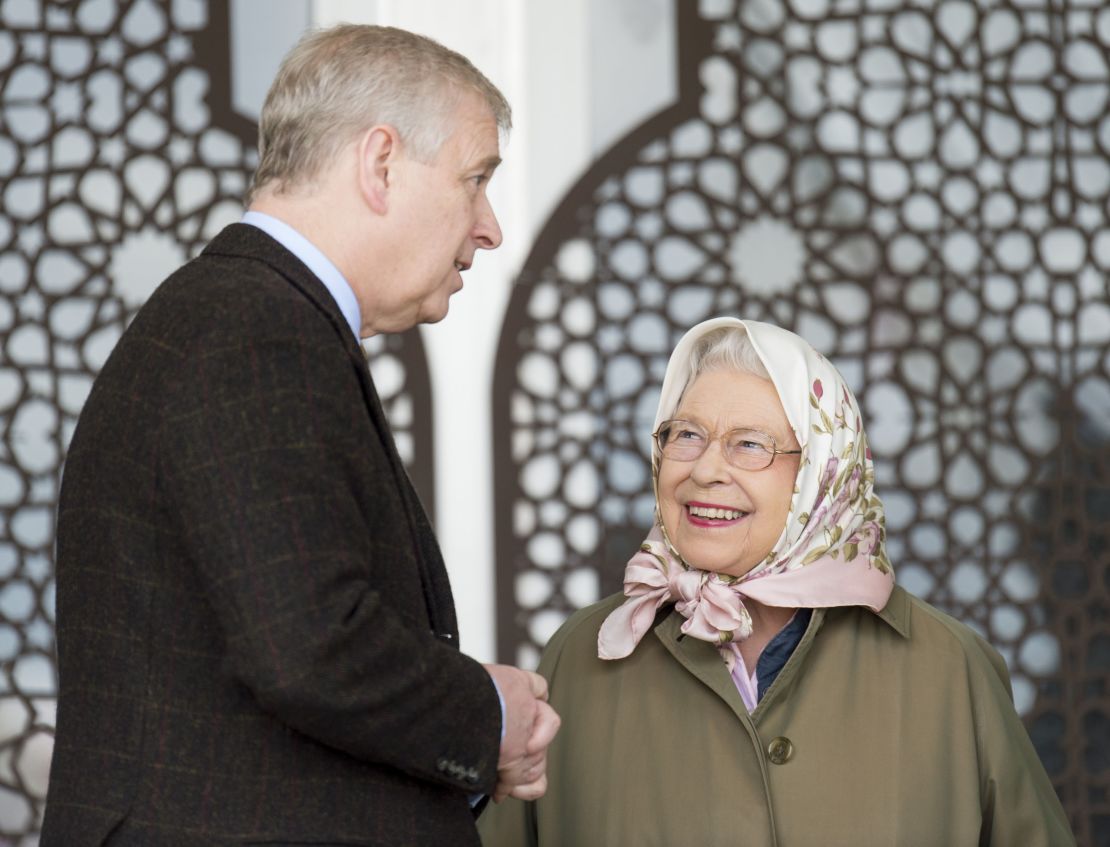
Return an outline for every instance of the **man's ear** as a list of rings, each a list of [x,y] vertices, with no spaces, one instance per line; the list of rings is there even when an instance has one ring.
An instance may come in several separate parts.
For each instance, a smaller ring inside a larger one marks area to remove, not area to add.
[[[375,214],[383,215],[388,211],[390,195],[393,185],[394,170],[400,156],[400,141],[397,131],[390,125],[377,125],[366,131],[360,138],[357,146],[358,164],[358,186],[364,200]]]

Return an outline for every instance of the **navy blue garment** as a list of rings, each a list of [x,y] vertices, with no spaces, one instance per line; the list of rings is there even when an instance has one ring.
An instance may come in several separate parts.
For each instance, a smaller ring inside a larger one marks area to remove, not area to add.
[[[757,663],[756,669],[757,685],[757,699],[761,700],[766,692],[771,686],[800,642],[807,628],[812,615],[812,610],[807,608],[799,609],[791,620],[765,647]]]

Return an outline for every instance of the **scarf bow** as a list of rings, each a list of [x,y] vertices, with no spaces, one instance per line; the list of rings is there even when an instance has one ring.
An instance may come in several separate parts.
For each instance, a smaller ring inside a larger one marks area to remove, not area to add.
[[[740,582],[711,573],[686,568],[670,554],[656,525],[638,552],[632,557],[625,570],[624,595],[630,599],[608,616],[600,628],[598,642],[600,659],[617,659],[627,657],[652,624],[659,609],[673,600],[677,611],[686,618],[680,629],[685,634],[720,645],[745,639],[752,633],[752,619],[744,605]]]

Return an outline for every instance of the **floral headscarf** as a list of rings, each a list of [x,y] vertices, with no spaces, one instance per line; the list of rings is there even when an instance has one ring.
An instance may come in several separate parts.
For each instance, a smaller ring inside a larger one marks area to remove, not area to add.
[[[752,621],[743,601],[747,597],[771,607],[808,608],[862,605],[878,611],[884,607],[894,586],[893,570],[884,551],[884,517],[882,504],[873,492],[874,471],[856,400],[833,365],[799,336],[770,324],[718,317],[696,325],[683,336],[669,360],[653,430],[673,415],[692,375],[692,352],[706,334],[721,327],[743,328],[770,376],[789,422],[803,451],[786,525],[768,557],[740,578],[697,570],[682,561],[667,540],[658,518],[639,552],[628,563],[623,584],[627,600],[606,618],[599,632],[599,657],[614,660],[629,655],[650,627],[659,608],[670,601],[686,619],[681,631],[725,648],[751,635]],[[661,457],[652,438],[653,464],[656,478]]]

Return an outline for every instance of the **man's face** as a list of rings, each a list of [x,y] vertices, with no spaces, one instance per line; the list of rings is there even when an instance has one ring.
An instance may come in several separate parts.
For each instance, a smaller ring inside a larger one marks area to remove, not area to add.
[[[423,322],[437,322],[447,315],[449,297],[463,287],[461,273],[470,267],[478,250],[496,248],[502,241],[501,231],[486,194],[488,183],[500,161],[498,128],[489,107],[475,95],[463,95],[450,122],[451,133],[430,163],[421,162],[405,154],[394,171],[391,204],[395,216],[396,249],[389,275],[381,280],[390,293],[387,306],[394,323],[403,324],[402,329]]]

